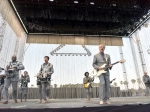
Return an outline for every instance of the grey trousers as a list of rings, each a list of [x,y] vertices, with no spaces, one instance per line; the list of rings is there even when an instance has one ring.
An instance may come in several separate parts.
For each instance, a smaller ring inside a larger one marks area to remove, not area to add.
[[[12,88],[13,98],[15,100],[17,100],[17,89],[18,81],[11,81],[11,79],[10,78],[6,78],[5,80],[3,92],[3,97],[5,101],[8,101],[9,97],[8,93],[8,89],[10,86],[10,84],[12,84]]]
[[[91,98],[92,87],[91,89],[91,87],[89,88],[85,88],[86,92],[86,96],[87,98]]]
[[[145,96],[149,96],[149,92],[150,88],[146,85],[145,84],[146,89],[145,90]]]
[[[45,101],[47,96],[48,98],[50,94],[50,86],[49,82],[41,82],[41,85],[37,86],[39,87],[39,92],[40,100],[44,99]]]
[[[46,88],[46,92],[48,98],[50,95],[50,88],[51,82],[48,82]]]
[[[26,99],[27,99],[28,87],[23,87],[25,88],[21,87],[20,88],[20,97],[21,101],[23,97]]]
[[[101,74],[99,78],[100,80],[100,89],[99,93],[100,99],[101,101],[106,102],[108,100],[110,92],[110,82],[109,75],[103,74],[102,75]]]
[[[1,102],[2,95],[4,84],[0,86],[0,100]]]

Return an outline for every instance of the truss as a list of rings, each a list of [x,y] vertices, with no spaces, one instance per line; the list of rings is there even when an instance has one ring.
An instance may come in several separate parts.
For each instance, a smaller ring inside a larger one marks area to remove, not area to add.
[[[87,56],[91,56],[91,53],[89,49],[84,45],[82,45],[82,46],[86,52],[87,53],[55,53],[57,52],[65,46],[65,44],[62,44],[60,45],[52,51],[49,53],[53,56],[56,55],[56,56],[60,55],[61,56],[65,55],[63,56],[84,56],[82,55]]]

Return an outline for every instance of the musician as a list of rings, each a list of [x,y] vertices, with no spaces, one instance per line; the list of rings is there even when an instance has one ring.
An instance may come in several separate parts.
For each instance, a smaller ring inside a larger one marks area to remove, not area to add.
[[[4,92],[3,96],[5,101],[4,100],[3,104],[8,104],[8,97],[9,97],[8,93],[8,89],[10,86],[11,83],[12,85],[12,90],[13,88],[12,93],[13,91],[12,95],[13,93],[13,98],[16,104],[17,102],[17,87],[19,79],[19,71],[24,69],[24,67],[22,63],[17,61],[17,57],[15,55],[13,56],[12,57],[12,61],[8,64],[10,65],[7,65],[6,69],[8,73],[7,73],[4,84]]]
[[[88,83],[89,83],[93,82],[94,80],[94,78],[89,77],[89,72],[85,72],[84,76],[85,74],[85,77],[83,79],[83,84]],[[87,88],[85,88],[86,92],[87,100],[89,101],[91,98],[91,94],[92,90],[91,87],[92,89],[91,83],[90,86]]]
[[[39,74],[41,74],[41,75],[40,79],[41,85],[37,86],[39,87],[40,101],[37,102],[39,103],[46,103],[47,102],[47,98],[49,94],[48,91],[50,91],[50,84],[51,76],[54,72],[53,66],[50,62],[49,64],[49,58],[50,57],[46,56],[44,58],[45,63],[42,64],[41,67]],[[43,98],[43,102],[42,100]]]
[[[4,86],[4,82],[5,76],[0,76],[0,100],[1,102],[2,92]],[[5,69],[1,68],[0,67],[0,71]]]
[[[110,93],[110,84],[109,69],[110,69],[112,68],[110,56],[111,55],[107,54],[104,53],[105,47],[104,43],[103,45],[102,43],[99,47],[99,53],[95,55],[94,54],[93,65],[94,69],[98,70],[102,70],[105,68],[100,67],[104,64],[108,64],[110,67],[108,70],[107,68],[107,72],[102,74],[99,76],[100,82],[100,93],[99,91],[100,97],[100,104],[110,104],[110,102],[108,102],[109,95]]]
[[[26,102],[28,90],[28,83],[30,82],[30,78],[28,72],[26,71],[24,71],[24,75],[21,76],[20,81],[21,84],[20,89],[20,98],[22,103],[22,99],[24,96],[25,102]]]
[[[146,89],[145,90],[145,96],[148,96],[149,94],[149,88],[150,82],[150,78],[147,74],[147,72],[144,72],[143,81],[145,85]]]

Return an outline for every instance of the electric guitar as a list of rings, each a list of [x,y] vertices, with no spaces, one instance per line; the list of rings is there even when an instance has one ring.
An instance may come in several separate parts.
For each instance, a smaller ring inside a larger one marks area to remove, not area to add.
[[[110,65],[106,64],[104,64],[100,67],[104,69],[100,70],[95,69],[93,70],[94,76],[98,77],[102,74],[103,74],[107,73],[107,69],[110,68]],[[118,61],[114,63],[110,64],[113,65],[120,63],[123,63],[127,60],[121,60],[119,61]]]
[[[88,83],[84,83],[84,87],[87,88],[89,88],[91,86],[91,82],[86,82]],[[94,80],[94,77],[97,77],[95,76],[93,76],[92,80]]]

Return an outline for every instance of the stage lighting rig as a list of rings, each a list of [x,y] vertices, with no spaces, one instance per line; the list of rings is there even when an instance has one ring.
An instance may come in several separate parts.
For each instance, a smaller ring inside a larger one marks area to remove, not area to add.
[[[75,56],[83,56],[81,55],[85,56],[88,55],[86,56],[91,56],[92,54],[89,50],[85,45],[82,45],[82,46],[86,52],[87,53],[55,53],[65,46],[65,44],[62,45],[60,45],[52,51],[50,53],[52,56],[56,55],[56,56],[60,55],[61,56],[65,55],[63,56],[72,56],[70,55]]]

